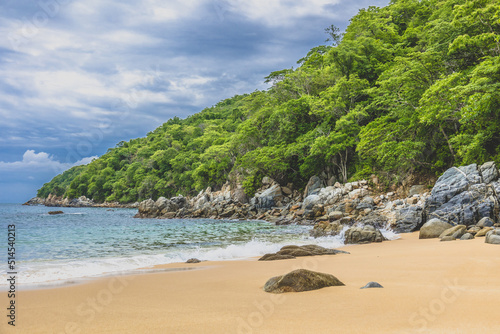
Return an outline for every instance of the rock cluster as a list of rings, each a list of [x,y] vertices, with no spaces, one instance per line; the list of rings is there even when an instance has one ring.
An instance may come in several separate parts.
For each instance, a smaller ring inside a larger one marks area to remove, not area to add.
[[[302,224],[315,226],[311,231],[312,237],[331,236],[341,234],[349,237],[349,242],[355,243],[378,242],[385,240],[378,229],[390,227],[400,232],[408,232],[418,229],[423,223],[423,207],[425,202],[427,186],[417,186],[410,189],[411,196],[400,200],[394,192],[376,196],[366,180],[344,184],[328,182],[329,186],[324,187],[324,184],[318,176],[312,176],[302,194],[294,188],[292,183],[282,186],[268,177],[264,177],[262,181],[263,185],[252,198],[246,197],[241,186],[227,183],[219,191],[213,191],[210,187],[202,191],[195,198],[186,198],[179,196],[170,199],[160,198],[156,201],[148,200],[140,202],[137,218],[198,218],[264,220],[278,224]]]

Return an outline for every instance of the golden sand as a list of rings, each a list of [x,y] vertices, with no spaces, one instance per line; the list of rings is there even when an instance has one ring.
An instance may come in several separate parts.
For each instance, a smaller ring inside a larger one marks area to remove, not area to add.
[[[441,242],[437,239],[418,240],[418,233],[402,234],[402,239],[378,244],[345,246],[351,255],[342,254],[266,262],[260,262],[255,259],[243,261],[205,262],[197,264],[169,264],[161,268],[196,268],[200,269],[103,278],[83,284],[49,289],[18,291],[16,328],[8,325],[6,316],[0,325],[0,333],[233,333],[500,333],[500,245],[484,244],[484,237],[466,241]],[[298,268],[303,268],[333,274],[347,286],[325,288],[314,291],[274,295],[264,292],[261,288],[270,277],[286,273]],[[383,285],[384,289],[359,289],[371,280]],[[0,299],[1,305],[8,305],[7,295],[3,293]]]

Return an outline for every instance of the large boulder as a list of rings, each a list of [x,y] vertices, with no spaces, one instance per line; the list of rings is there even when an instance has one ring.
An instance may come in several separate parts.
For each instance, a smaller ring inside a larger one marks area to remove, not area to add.
[[[397,233],[405,233],[412,232],[417,230],[421,227],[423,223],[422,212],[422,208],[414,205],[409,206],[405,207],[396,210],[396,217],[395,221],[392,225],[393,230]]]
[[[485,240],[486,243],[495,244],[500,244],[500,229],[496,228],[498,229],[491,230],[488,232],[487,232]]]
[[[386,240],[382,234],[379,230],[370,225],[368,225],[361,227],[352,227],[345,231],[345,244],[361,244],[375,242],[381,242],[384,240]]]
[[[260,193],[256,194],[251,200],[250,203],[256,207],[256,208],[267,209],[277,206],[278,202],[282,199],[283,195],[281,191],[281,187],[276,183],[269,188]]]
[[[311,271],[304,269],[298,269],[284,275],[273,277],[267,281],[264,287],[264,291],[274,293],[296,292],[309,291],[331,286],[344,286],[344,284],[334,276],[329,274]]]
[[[448,228],[452,228],[452,225],[435,218],[433,218],[424,224],[421,228],[419,234],[419,239],[436,238],[438,238],[444,231],[450,229]]]
[[[323,185],[321,179],[317,176],[312,176],[309,180],[305,188],[303,197],[305,198],[310,195],[312,194],[316,194],[319,192]]]
[[[319,195],[313,194],[306,197],[303,202],[302,207],[305,210],[312,210],[314,206],[321,203],[322,201],[321,197]]]
[[[497,180],[499,176],[499,173],[497,168],[495,164],[496,163],[492,161],[484,164],[479,168],[481,174],[483,179],[483,182],[487,184]]]
[[[425,206],[425,216],[429,219],[436,218],[454,225],[475,225],[482,217],[489,217],[494,218],[498,210],[498,199],[494,192],[495,184],[491,183],[494,179],[498,177],[498,171],[494,163],[490,162],[479,167],[475,164],[464,166],[450,168],[438,179],[429,197],[427,198]]]

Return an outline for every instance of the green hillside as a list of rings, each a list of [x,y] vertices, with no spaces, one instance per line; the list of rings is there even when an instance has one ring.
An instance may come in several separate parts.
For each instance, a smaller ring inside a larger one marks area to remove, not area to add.
[[[120,143],[98,159],[83,167],[76,167],[56,177],[39,190],[38,197],[46,197],[52,193],[72,198],[84,195],[97,201],[118,201],[124,203],[162,196],[169,197],[179,193],[189,195],[209,186],[217,189],[228,180],[243,182],[247,193],[252,194],[266,175],[283,184],[292,183],[298,188],[304,187],[311,175],[320,175],[325,179],[344,181],[376,174],[387,182],[397,182],[411,173],[439,173],[451,166],[500,159],[500,4],[495,0],[395,0],[385,8],[372,7],[358,12],[342,36],[334,26],[327,28],[329,44],[314,48],[298,62],[297,68],[273,72],[265,79],[273,84],[269,90],[230,98],[185,119],[171,119],[145,137]]]

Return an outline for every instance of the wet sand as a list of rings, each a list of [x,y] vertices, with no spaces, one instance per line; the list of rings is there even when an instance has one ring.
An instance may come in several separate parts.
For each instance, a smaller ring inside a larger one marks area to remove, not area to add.
[[[1,294],[0,301],[5,314],[0,325],[0,333],[256,333],[500,333],[498,310],[500,303],[500,246],[485,244],[483,238],[465,241],[440,242],[436,239],[418,240],[418,233],[402,234],[402,239],[377,244],[355,245],[342,248],[352,253],[266,262],[260,262],[255,259],[241,261],[207,262],[196,264],[169,264],[160,268],[200,268],[196,270],[169,271],[127,276],[107,277],[81,284],[48,289],[18,291],[16,301],[16,327],[9,326],[7,315],[8,300],[5,292]],[[286,273],[298,267],[332,274],[347,285],[342,287],[331,287],[302,293],[268,294],[261,289],[269,277]],[[384,289],[359,289],[371,280],[383,285]]]

